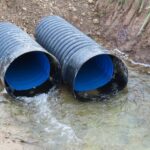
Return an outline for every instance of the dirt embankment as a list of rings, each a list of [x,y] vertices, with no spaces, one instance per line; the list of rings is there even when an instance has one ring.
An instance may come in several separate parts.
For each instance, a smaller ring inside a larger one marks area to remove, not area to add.
[[[149,24],[150,18],[150,1],[148,0],[143,0],[139,1],[135,0],[129,0],[122,4],[115,2],[110,3],[110,2],[103,0],[99,0],[98,4],[97,9],[100,15],[99,17],[100,19],[100,27],[102,27],[102,31],[101,33],[107,41],[111,41],[113,48],[117,47],[121,50],[124,51],[134,58],[134,60],[146,63],[150,63],[150,22]]]
[[[38,21],[42,16],[51,15],[53,14],[62,16],[79,28],[87,34],[95,39],[99,41],[106,47],[110,49],[117,48],[129,54],[134,60],[146,63],[150,63],[149,55],[150,43],[150,27],[148,15],[150,11],[150,2],[147,0],[143,0],[139,1],[135,0],[121,0],[120,3],[116,0],[55,0],[0,0],[0,20],[10,21],[15,23],[20,26],[26,31],[33,35],[35,26]],[[144,22],[147,18],[148,22],[144,25]],[[144,26],[144,30],[140,30],[143,24]]]

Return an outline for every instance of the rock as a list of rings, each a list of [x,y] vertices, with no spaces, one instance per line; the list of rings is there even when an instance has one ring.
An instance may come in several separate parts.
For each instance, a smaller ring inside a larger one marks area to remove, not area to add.
[[[22,7],[22,10],[26,11],[28,9],[26,7]]]
[[[1,16],[1,19],[4,19],[4,16]]]
[[[95,1],[93,0],[88,0],[88,3],[91,4]]]
[[[84,12],[80,15],[85,16],[87,14]]]
[[[78,22],[79,20],[77,16],[73,16],[72,19],[74,22]]]
[[[75,12],[78,10],[74,7],[72,7],[72,11]]]
[[[76,12],[78,10],[73,6],[71,6],[71,3],[68,8],[69,12],[70,11]]]
[[[100,22],[99,23],[99,18],[94,18],[93,20],[93,24],[99,24]]]

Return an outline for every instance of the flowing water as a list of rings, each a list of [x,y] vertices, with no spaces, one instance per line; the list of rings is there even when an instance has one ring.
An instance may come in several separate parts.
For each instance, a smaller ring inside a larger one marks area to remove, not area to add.
[[[69,90],[64,87],[62,91],[52,90],[47,94],[43,94],[30,98],[22,98],[21,100],[15,101],[5,94],[1,94],[0,99],[0,132],[7,132],[7,136],[13,140],[21,141],[24,149],[47,150],[111,150],[134,150],[132,149],[141,150],[150,150],[150,75],[145,73],[140,73],[139,68],[132,65],[132,67],[129,66],[129,82],[127,88],[111,99],[107,101],[99,102],[90,102],[84,103],[74,99]]]

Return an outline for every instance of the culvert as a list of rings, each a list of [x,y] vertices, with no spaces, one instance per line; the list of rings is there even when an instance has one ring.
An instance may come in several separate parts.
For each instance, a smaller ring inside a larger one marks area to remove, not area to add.
[[[26,33],[20,29],[20,28],[13,24],[8,22],[1,22],[0,25],[0,77],[4,86],[9,94],[14,97],[19,96],[33,96],[44,92],[48,92],[48,90],[54,86],[58,86],[60,81],[60,66],[56,58],[45,50]]]
[[[107,97],[108,95],[116,93],[121,90],[127,85],[128,79],[128,72],[127,68],[121,59],[113,55],[107,50],[98,44],[93,40],[89,37],[70,24],[62,18],[58,16],[50,16],[42,18],[38,24],[36,28],[35,35],[36,39],[40,44],[57,58],[60,62],[62,69],[62,74],[63,82],[70,85],[75,96],[81,99],[87,100],[92,98],[93,99],[97,98],[99,99],[103,99],[103,97]],[[87,92],[95,90],[100,91],[98,92],[100,93],[92,95],[87,93]]]

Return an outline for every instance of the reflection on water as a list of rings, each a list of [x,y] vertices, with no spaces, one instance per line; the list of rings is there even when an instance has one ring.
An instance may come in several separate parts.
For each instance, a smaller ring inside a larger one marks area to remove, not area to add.
[[[129,83],[127,88],[109,101],[99,102],[91,102],[83,103],[74,99],[70,92],[64,88],[61,92],[54,90],[50,91],[49,94],[42,94],[33,98],[22,98],[23,102],[19,102],[22,100],[12,101],[7,95],[3,94],[0,97],[0,108],[1,112],[0,119],[0,132],[8,132],[13,139],[21,139],[25,141],[30,145],[37,145],[32,149],[49,149],[54,150],[58,149],[65,150],[98,150],[102,149],[107,150],[121,150],[119,149],[128,150],[132,150],[135,148],[141,150],[148,150],[150,147],[150,82],[150,76],[146,74],[141,74],[133,67],[129,67]]]

